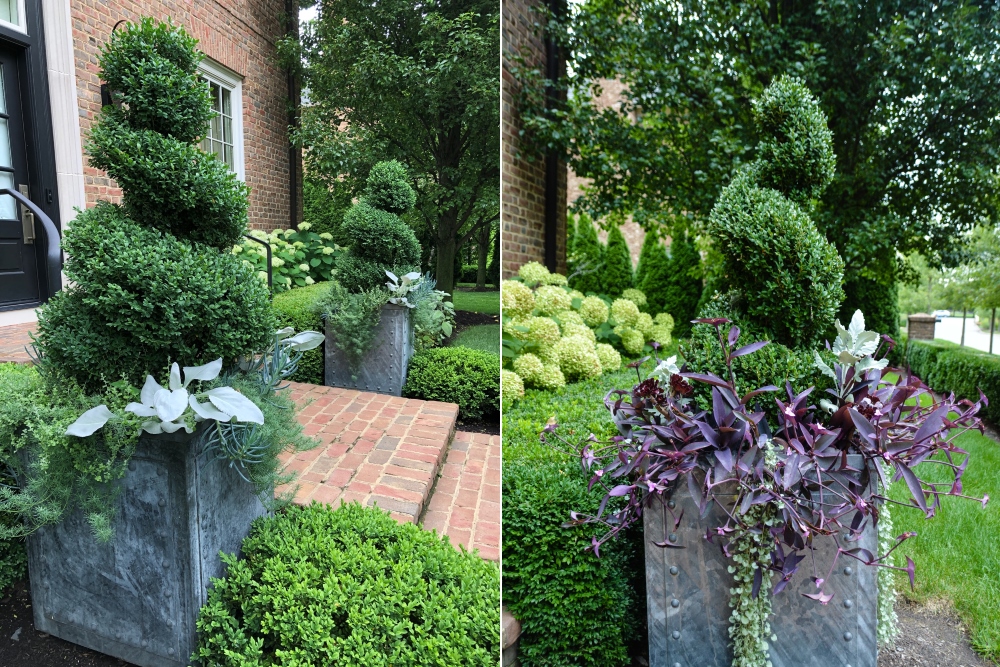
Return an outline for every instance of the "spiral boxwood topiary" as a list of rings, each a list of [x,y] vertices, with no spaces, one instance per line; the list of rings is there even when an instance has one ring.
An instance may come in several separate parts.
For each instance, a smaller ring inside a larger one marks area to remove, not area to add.
[[[821,235],[800,202],[820,194],[833,177],[832,139],[822,112],[806,87],[788,76],[776,80],[755,104],[755,114],[762,137],[756,161],[741,170],[723,191],[709,217],[709,230],[724,261],[724,283],[743,294],[745,317],[766,332],[766,338],[794,348],[818,347],[831,327],[844,295],[841,287],[844,265],[834,246]]]
[[[246,230],[247,189],[225,165],[192,144],[204,131],[213,112],[205,84],[197,77],[198,54],[194,40],[178,27],[146,19],[114,31],[100,58],[106,79],[122,105],[103,108],[87,144],[92,166],[105,169],[123,189],[123,205],[103,203],[79,214],[62,239],[67,253],[66,273],[72,282],[39,311],[38,347],[44,358],[60,373],[75,380],[88,391],[99,392],[104,384],[124,378],[139,385],[147,373],[158,375],[172,361],[192,366],[220,356],[229,361],[265,348],[276,326],[266,290],[251,268],[228,251]]]
[[[387,280],[386,270],[399,276],[415,271],[420,272],[420,245],[412,229],[403,222],[397,213],[399,207],[412,199],[404,193],[413,191],[406,179],[405,170],[398,162],[376,163],[369,176],[364,197],[346,212],[341,230],[342,235],[349,240],[348,250],[338,258],[336,280],[351,293],[358,293],[377,288],[382,288]],[[388,206],[391,210],[379,207]]]

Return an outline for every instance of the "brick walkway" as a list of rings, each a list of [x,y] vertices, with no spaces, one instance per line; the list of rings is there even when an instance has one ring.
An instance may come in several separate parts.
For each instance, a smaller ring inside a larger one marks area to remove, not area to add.
[[[288,469],[299,474],[296,501],[304,504],[313,500],[331,504],[358,501],[367,506],[377,505],[389,511],[399,521],[416,522],[429,498],[433,484],[453,436],[458,410],[458,405],[402,398],[374,393],[296,383],[291,383],[292,398],[301,406],[299,417],[306,434],[320,439],[320,446],[290,458]]]
[[[455,437],[421,522],[424,528],[448,535],[454,545],[460,544],[469,549],[478,549],[482,558],[499,561],[501,518],[501,436],[475,433],[459,432]]]
[[[26,345],[30,348],[31,341],[28,334],[36,329],[37,323],[28,323],[26,324],[12,325],[0,327],[0,362],[29,363],[30,358],[25,349]]]
[[[317,501],[335,505],[356,500],[366,506],[379,505],[399,521],[420,523],[427,529],[448,535],[453,544],[479,550],[481,557],[498,561],[500,548],[500,437],[455,431],[458,407],[454,404],[432,402],[291,382],[292,397],[300,407],[299,418],[307,435],[317,437],[321,443],[315,449],[285,458],[289,469],[298,473],[296,501],[302,503]],[[24,350],[35,324],[0,326],[0,362],[28,363],[30,359]]]

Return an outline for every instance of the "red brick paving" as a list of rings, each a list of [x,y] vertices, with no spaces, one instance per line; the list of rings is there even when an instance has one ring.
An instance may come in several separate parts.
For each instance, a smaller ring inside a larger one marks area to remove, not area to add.
[[[289,471],[298,472],[296,502],[307,503],[313,500],[333,505],[356,500],[367,506],[376,504],[401,522],[416,522],[418,516],[424,528],[448,535],[453,544],[477,550],[484,559],[499,560],[500,538],[500,436],[454,431],[458,405],[423,401],[337,388],[291,383],[292,397],[301,408],[298,415],[307,435],[318,437],[321,444],[313,450],[286,457]],[[25,350],[36,323],[0,327],[0,362],[28,363],[30,359]]]
[[[308,435],[319,439],[321,444],[314,449],[286,457],[287,469],[298,473],[296,502],[304,504],[313,500],[334,505],[356,501],[366,506],[377,505],[401,522],[416,522],[427,502],[438,470],[444,459],[453,434],[458,412],[458,405],[402,398],[368,392],[291,382],[291,397],[300,406],[299,419]]]
[[[25,324],[11,325],[0,327],[0,362],[29,363],[30,358],[25,349],[26,345],[30,349],[31,341],[28,334],[36,329],[38,323],[27,323]]]
[[[484,559],[499,560],[501,520],[501,494],[500,485],[501,463],[501,436],[476,433],[457,432],[421,520],[423,527],[449,536],[452,543],[470,549],[477,549]]]

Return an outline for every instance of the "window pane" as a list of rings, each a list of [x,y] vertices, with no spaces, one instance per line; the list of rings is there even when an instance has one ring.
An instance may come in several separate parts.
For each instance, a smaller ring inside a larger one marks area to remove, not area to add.
[[[225,153],[224,158],[225,163],[231,168],[235,169],[233,147],[226,144],[224,152]]]
[[[6,114],[7,111],[6,106],[5,91],[3,77],[3,71],[0,67],[0,113]]]
[[[232,121],[231,117],[222,116],[223,132],[219,138],[229,144],[233,144]]]
[[[221,90],[220,86],[214,83],[210,83],[211,94],[212,98],[213,108],[216,112],[220,112],[222,108],[220,102]]]
[[[227,89],[222,89],[221,92],[222,98],[222,102],[221,109],[223,114],[230,117],[232,116],[231,95],[231,91]]]
[[[0,197],[0,219],[13,220],[17,220],[15,200],[10,195]],[[14,189],[14,177],[12,172],[0,172],[0,189],[9,188]]]
[[[20,20],[17,0],[0,0],[0,20],[2,20],[15,25],[20,25]]]
[[[0,119],[0,166],[12,167],[8,120],[6,119]]]
[[[210,134],[213,139],[221,139],[223,135],[222,136],[221,118],[218,114],[212,118],[211,123],[210,130]]]

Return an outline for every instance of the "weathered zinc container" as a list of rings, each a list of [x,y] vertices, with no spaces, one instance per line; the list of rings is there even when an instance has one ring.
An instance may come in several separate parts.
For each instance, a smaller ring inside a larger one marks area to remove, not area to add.
[[[121,486],[114,540],[106,544],[97,542],[84,516],[79,511],[59,524],[43,528],[28,538],[29,568],[35,629],[144,667],[186,667],[196,645],[196,620],[212,578],[224,574],[219,552],[236,553],[253,520],[267,512],[252,488],[228,463],[203,452],[198,430],[193,434],[142,435]]]
[[[380,320],[373,345],[357,369],[352,369],[345,355],[338,349],[328,325],[326,330],[325,361],[325,385],[400,396],[405,383],[409,361],[414,351],[410,309],[402,305],[387,304],[381,309]]]
[[[650,667],[731,667],[733,658],[729,640],[730,589],[734,581],[727,568],[732,562],[724,556],[719,545],[705,540],[707,528],[725,523],[724,511],[713,503],[703,519],[685,484],[680,485],[668,503],[675,517],[684,513],[677,528],[667,506],[654,499],[644,512]],[[876,617],[877,599],[877,570],[842,554],[824,590],[836,595],[826,606],[801,594],[818,591],[810,578],[813,570],[808,553],[785,591],[772,598],[771,628],[778,641],[769,641],[772,667],[877,667]],[[832,539],[816,539],[815,563],[820,576],[825,576],[837,551]],[[877,533],[870,524],[859,542],[850,544],[877,552]],[[685,546],[681,549],[662,548],[653,544],[668,541]]]

